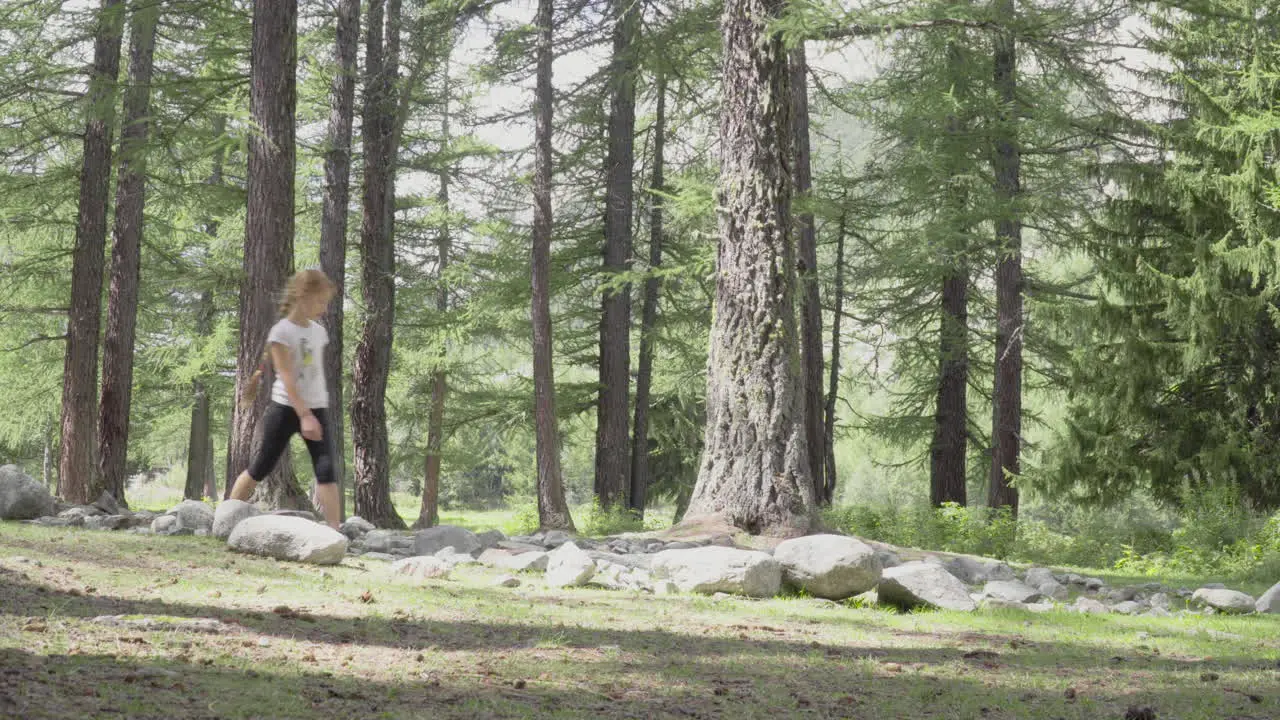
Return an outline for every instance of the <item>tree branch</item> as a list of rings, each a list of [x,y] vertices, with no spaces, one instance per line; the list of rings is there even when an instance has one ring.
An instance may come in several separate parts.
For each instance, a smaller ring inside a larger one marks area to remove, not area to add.
[[[46,341],[63,341],[67,339],[67,334],[52,336],[37,336],[20,345],[4,349],[0,352],[16,352],[39,342]]]

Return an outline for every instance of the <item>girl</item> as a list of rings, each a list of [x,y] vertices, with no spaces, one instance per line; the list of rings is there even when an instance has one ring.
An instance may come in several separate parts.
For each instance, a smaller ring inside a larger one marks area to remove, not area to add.
[[[232,499],[248,501],[258,482],[272,471],[295,433],[301,433],[312,459],[317,481],[315,497],[328,524],[336,530],[339,526],[339,498],[333,470],[328,418],[328,392],[323,367],[323,352],[328,340],[326,330],[317,321],[323,314],[334,293],[334,285],[320,270],[308,269],[295,274],[289,281],[281,319],[271,328],[260,367],[248,381],[244,393],[246,402],[252,402],[269,357],[276,371],[270,403],[263,419],[261,446],[251,466],[238,477],[231,494]]]

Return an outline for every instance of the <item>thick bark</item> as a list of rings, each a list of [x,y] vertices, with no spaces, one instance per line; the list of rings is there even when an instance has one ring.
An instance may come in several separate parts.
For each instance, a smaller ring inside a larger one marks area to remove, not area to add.
[[[967,197],[957,182],[951,182],[946,201],[950,216],[944,216],[942,223],[945,274],[942,282],[941,299],[938,389],[935,406],[935,426],[931,449],[930,503],[936,507],[948,502],[967,505],[966,481],[968,432],[967,402],[969,333],[967,307],[967,294],[970,277],[968,261],[968,230],[963,219]],[[946,118],[946,133],[950,136],[948,164],[948,173],[952,178],[967,171],[963,139],[964,121],[954,113]],[[952,76],[952,93],[967,100],[966,69],[958,45],[952,42],[948,48],[949,71]]]
[[[814,497],[820,503],[826,503],[828,494],[824,460],[824,416],[823,367],[824,363],[821,308],[817,271],[816,230],[813,213],[806,211],[797,215],[795,228],[798,248],[798,279],[800,291],[801,358],[804,371],[804,419],[810,471],[814,486]],[[812,188],[808,88],[807,78],[808,70],[805,48],[802,42],[792,50],[790,59],[794,146],[792,168],[795,194],[807,200]]]
[[[553,0],[539,0],[535,22],[537,28],[535,108],[536,121],[535,134],[534,213],[531,260],[532,299],[531,304],[537,464],[538,470],[538,507],[540,527],[545,530],[556,529],[572,530],[574,526],[565,499],[561,467],[558,425],[556,416],[550,300],[550,249],[553,226],[551,199],[552,193],[552,105],[553,101],[552,66]]]
[[[112,156],[115,91],[118,79],[124,5],[123,0],[102,0],[97,19],[93,67],[90,73],[75,243],[72,258],[70,311],[68,317],[61,413],[60,488],[67,501],[82,504],[93,502],[100,484],[96,479],[98,349],[101,318],[101,297],[104,273],[104,255]]]
[[[665,75],[659,74],[657,81],[657,102],[655,119],[652,131],[654,135],[650,206],[649,276],[644,284],[635,403],[629,503],[629,508],[643,517],[646,505],[650,471],[649,426],[649,409],[653,370],[654,342],[660,290],[660,282],[655,273],[662,265],[664,232],[663,199],[665,183],[666,85]]]
[[[846,218],[842,216],[839,224],[834,272],[834,307],[831,340],[831,358],[829,372],[829,379],[824,411],[824,470],[826,481],[824,489],[826,494],[822,501],[829,505],[834,501],[837,476],[834,446],[834,432],[839,394],[840,361],[841,349],[841,325],[844,303],[844,277],[846,230]]]
[[[293,268],[296,76],[296,34],[297,4],[286,0],[255,0],[253,8],[250,107],[252,119],[259,132],[250,133],[247,184],[246,237],[239,307],[240,325],[235,408],[228,458],[229,481],[247,467],[261,442],[258,423],[270,399],[269,376],[265,377],[253,403],[244,403],[244,386],[258,367],[266,335],[279,316],[274,296],[284,286]],[[261,482],[254,499],[270,501],[274,506],[307,509],[311,503],[297,486],[287,452],[275,471]]]
[[[999,128],[994,147],[993,165],[996,195],[1003,209],[996,223],[997,254],[996,287],[997,316],[995,374],[993,394],[992,462],[987,505],[993,508],[1008,507],[1016,518],[1019,494],[1009,481],[1020,473],[1021,407],[1023,317],[1021,251],[1021,219],[1017,204],[1020,188],[1020,151],[1017,126],[1016,40],[1011,30],[1006,29],[997,34],[994,53],[994,84],[1000,104]],[[996,0],[997,17],[1012,19],[1015,12],[1014,0]]]
[[[614,0],[613,55],[610,72],[611,95],[605,167],[606,199],[604,230],[603,275],[607,279],[630,270],[632,243],[636,68],[633,46],[638,30],[639,4],[633,0]],[[630,283],[605,289],[602,304],[599,353],[599,388],[595,466],[595,492],[600,506],[607,508],[625,504],[629,485],[629,426],[631,288]]]
[[[199,500],[203,494],[213,498],[217,487],[210,489],[214,474],[212,464],[212,445],[210,409],[210,401],[206,384],[201,377],[192,381],[193,403],[189,434],[187,472],[183,498]],[[206,290],[201,296],[200,309],[197,321],[197,335],[207,337],[212,330],[213,310],[212,294]]]
[[[335,54],[338,66],[331,86],[330,113],[324,162],[325,188],[321,222],[320,267],[335,285],[335,300],[328,306],[323,323],[330,338],[324,361],[324,366],[332,411],[330,415],[334,474],[339,486],[340,516],[346,518],[345,485],[345,425],[343,377],[344,339],[343,329],[346,268],[346,250],[349,209],[352,135],[360,17],[360,0],[339,0],[337,8]]]
[[[146,170],[146,146],[148,137],[152,70],[159,9],[158,3],[142,3],[134,10],[131,23],[129,85],[125,94],[111,266],[107,328],[104,340],[103,367],[99,423],[99,479],[102,488],[126,508],[125,488],[140,274],[140,253],[144,219]]]
[[[787,535],[809,531],[814,517],[815,502],[805,434],[803,389],[794,305],[796,264],[790,229],[791,189],[788,166],[792,142],[787,53],[780,35],[765,36],[784,5],[780,0],[728,0],[721,21],[724,42],[723,93],[720,122],[721,177],[718,195],[719,234],[715,312],[709,351],[706,438],[699,475],[686,519],[715,514],[750,533]]]
[[[364,175],[361,244],[362,257],[361,276],[365,318],[355,357],[351,408],[355,459],[355,513],[379,527],[401,529],[406,526],[395,510],[390,498],[390,474],[385,399],[393,339],[395,258],[391,224],[391,176],[394,100],[391,96],[391,81],[396,69],[391,57],[393,29],[399,26],[393,19],[396,0],[385,3],[387,19],[384,26],[384,0],[370,0],[366,36],[365,102],[363,111]]]
[[[439,365],[433,373],[423,487],[419,517],[414,526],[418,529],[432,527],[439,523],[438,504],[443,443],[443,423],[447,385],[446,373],[443,368],[447,347],[442,339],[438,359]],[[453,167],[444,167],[438,174],[439,186],[437,200],[445,218],[437,238],[438,268],[437,274],[436,309],[442,319],[449,306],[449,290],[446,276],[449,265],[451,248],[451,231],[449,223],[450,203],[450,185]],[[450,66],[446,58],[443,74],[442,138],[446,148],[451,140],[449,104],[450,84]]]

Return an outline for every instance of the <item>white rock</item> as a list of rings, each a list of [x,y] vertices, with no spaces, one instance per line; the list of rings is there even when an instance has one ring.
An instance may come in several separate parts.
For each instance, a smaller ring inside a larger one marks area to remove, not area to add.
[[[470,554],[478,553],[482,548],[480,541],[474,533],[464,528],[454,526],[442,525],[419,531],[414,537],[413,551],[415,555],[433,555],[447,547],[453,547],[457,553]]]
[[[220,502],[216,509],[212,526],[212,535],[221,540],[229,538],[236,525],[245,519],[262,514],[254,505],[240,500],[231,499]]]
[[[1280,614],[1280,583],[1277,583],[1262,595],[1258,599],[1255,604],[1255,611],[1259,613],[1276,614]]]
[[[881,566],[874,550],[869,546],[854,538],[836,535],[817,535],[787,540],[779,544],[772,555],[782,565],[784,582],[820,598],[839,600],[863,593],[875,587],[880,580]]]
[[[1039,590],[1017,581],[992,581],[985,584],[982,595],[986,599],[993,599],[1023,605],[1040,601],[1044,596]]]
[[[508,551],[494,548],[485,550],[478,559],[481,564],[514,572],[535,571],[546,571],[549,554],[543,551],[515,553]]]
[[[1158,608],[1166,610],[1170,610],[1172,603],[1171,598],[1166,593],[1160,592],[1156,592],[1149,600],[1150,605],[1154,608]]]
[[[1194,593],[1192,598],[1193,602],[1198,602],[1220,611],[1230,613],[1249,613],[1255,610],[1255,599],[1244,593],[1232,590],[1205,587],[1198,590]]]
[[[416,556],[392,562],[389,570],[395,575],[419,581],[430,579],[449,579],[451,567],[445,560],[432,556]]]
[[[900,566],[884,570],[877,591],[879,602],[907,609],[918,607],[933,607],[947,610],[972,611],[976,606],[963,582],[940,565],[924,562],[911,562]]]
[[[1143,614],[1150,617],[1165,618],[1172,617],[1172,613],[1168,609],[1156,606],[1153,606]]]
[[[588,554],[571,541],[561,545],[549,554],[545,580],[549,587],[573,587],[585,585],[591,580],[595,572],[595,562]]]
[[[1104,604],[1097,600],[1083,596],[1082,595],[1070,609],[1076,612],[1088,614],[1104,614],[1109,612],[1109,608]]]
[[[1111,612],[1126,615],[1134,615],[1138,613],[1142,610],[1142,606],[1138,602],[1132,601],[1124,601],[1110,607]]]
[[[0,520],[28,520],[53,515],[57,508],[56,502],[44,486],[27,475],[14,465],[0,466]]]
[[[280,559],[319,564],[337,564],[345,557],[348,541],[344,535],[325,525],[294,517],[261,515],[246,519],[235,526],[228,540],[228,546],[237,551]]]
[[[164,535],[193,534],[193,529],[183,527],[180,518],[175,515],[169,515],[165,514],[153,519],[150,530],[153,534]]]
[[[212,530],[215,514],[214,509],[206,503],[194,500],[185,500],[164,514],[178,518],[180,528],[189,530],[193,533],[198,530],[203,529],[207,532]]]
[[[782,568],[777,560],[765,553],[726,547],[711,546],[690,549],[666,550],[656,554],[652,560],[651,573],[655,579],[671,579],[681,591],[708,594],[722,592],[755,597],[772,597],[778,594],[782,580]]]
[[[438,551],[433,556],[449,564],[450,567],[455,567],[479,564],[477,560],[470,554],[460,553],[453,547],[449,546]]]
[[[671,595],[678,594],[680,591],[674,582],[667,580],[660,580],[655,582],[654,581],[652,588],[655,595]]]

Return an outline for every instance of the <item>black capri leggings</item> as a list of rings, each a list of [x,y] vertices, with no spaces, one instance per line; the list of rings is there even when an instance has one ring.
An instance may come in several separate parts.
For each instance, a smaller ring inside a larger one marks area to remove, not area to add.
[[[300,433],[301,421],[293,407],[272,401],[269,405],[262,422],[262,444],[248,472],[255,481],[260,481],[273,471],[281,456],[287,449],[293,435]],[[331,447],[331,433],[326,409],[319,408],[311,410],[322,428],[323,436],[320,442],[304,439],[312,460],[318,484],[335,483]]]

